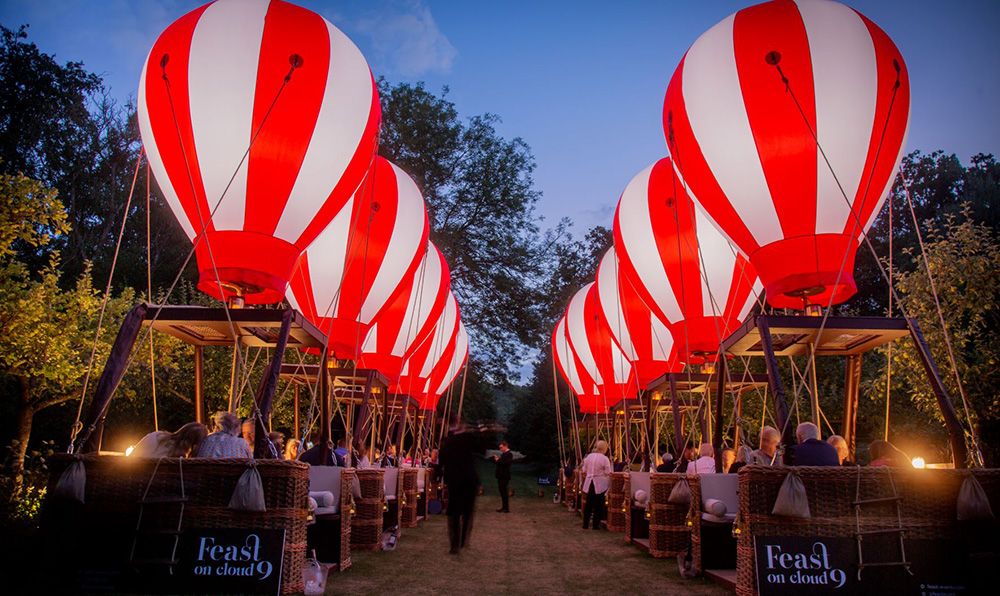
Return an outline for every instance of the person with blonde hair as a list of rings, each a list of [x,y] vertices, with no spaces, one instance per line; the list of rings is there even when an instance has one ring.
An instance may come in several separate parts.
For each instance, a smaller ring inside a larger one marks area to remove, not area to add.
[[[586,496],[583,518],[583,528],[587,530],[593,517],[593,529],[599,530],[601,521],[604,515],[605,503],[605,494],[609,488],[612,465],[606,454],[608,450],[608,443],[602,440],[597,440],[594,449],[583,461],[581,466],[584,477],[582,488]]]
[[[848,459],[849,453],[849,448],[846,439],[839,435],[832,435],[828,437],[827,442],[835,447],[837,451],[839,461],[841,466],[852,466],[855,464]]]
[[[285,447],[284,459],[289,460],[297,460],[301,452],[300,445],[301,447],[301,439],[293,438],[287,441]]]
[[[781,435],[776,428],[769,426],[764,426],[760,432],[760,447],[751,453],[751,460],[747,463],[750,465],[762,465],[767,466],[782,465],[777,456],[777,449],[781,439]]]
[[[143,437],[135,446],[131,455],[137,457],[189,457],[198,450],[199,446],[208,434],[205,426],[197,422],[191,422],[183,426],[174,433],[163,431],[154,431]]]

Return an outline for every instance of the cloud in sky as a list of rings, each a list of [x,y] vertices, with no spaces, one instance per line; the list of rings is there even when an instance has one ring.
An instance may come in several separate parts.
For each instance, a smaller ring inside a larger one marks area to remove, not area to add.
[[[390,73],[409,78],[435,72],[448,73],[458,52],[438,27],[430,10],[419,0],[390,0],[376,10],[366,14],[351,24],[352,28],[368,38],[372,52],[369,59],[378,74]]]

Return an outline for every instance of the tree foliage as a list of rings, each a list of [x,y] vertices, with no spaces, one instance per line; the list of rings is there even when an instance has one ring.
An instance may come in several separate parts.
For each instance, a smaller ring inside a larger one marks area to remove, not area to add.
[[[973,208],[969,207],[962,212],[945,214],[940,230],[929,226],[925,254],[911,248],[904,252],[908,267],[896,275],[896,286],[902,296],[907,314],[918,321],[958,414],[966,428],[974,429],[980,440],[980,446],[991,461],[996,462],[996,447],[1000,442],[1000,403],[996,390],[1000,380],[997,364],[1000,360],[1000,350],[995,339],[1000,329],[1000,242],[995,230],[972,219]],[[898,399],[906,395],[915,407],[943,428],[943,419],[913,344],[906,341],[893,350],[892,394]],[[952,367],[945,336],[947,332],[971,420],[967,420],[965,405]],[[926,268],[928,264],[933,278],[933,288]]]
[[[117,267],[117,287],[147,288],[147,242],[145,221],[147,217],[147,169],[139,166],[141,146],[134,106],[116,104],[98,76],[87,72],[79,61],[62,65],[28,41],[26,27],[15,30],[0,27],[0,173],[22,173],[59,193],[73,234],[55,234],[43,252],[19,245],[22,260],[32,269],[41,269],[48,262],[50,250],[60,251],[62,268],[72,280],[89,268],[96,279],[104,281],[108,276],[123,218],[128,217]],[[185,256],[186,237],[154,184],[150,186],[148,217],[150,221],[149,260],[153,288],[169,283],[180,268]],[[125,210],[135,180],[131,206]]]

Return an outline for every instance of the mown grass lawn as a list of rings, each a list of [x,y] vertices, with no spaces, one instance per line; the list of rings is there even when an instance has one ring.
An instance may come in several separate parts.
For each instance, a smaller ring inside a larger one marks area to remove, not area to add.
[[[512,485],[516,492],[509,514],[495,513],[500,505],[491,466],[484,464],[479,471],[487,494],[478,499],[474,526],[470,544],[459,556],[449,555],[445,515],[432,516],[415,528],[405,530],[394,552],[356,552],[352,554],[353,566],[344,573],[330,576],[326,594],[478,594],[487,595],[520,594],[550,595],[555,594],[725,594],[729,593],[704,579],[686,580],[679,577],[674,559],[657,560],[635,547],[625,543],[623,534],[604,531],[583,530],[581,517],[552,502],[553,487],[546,487],[546,498],[537,498],[538,485],[534,475],[516,470]]]

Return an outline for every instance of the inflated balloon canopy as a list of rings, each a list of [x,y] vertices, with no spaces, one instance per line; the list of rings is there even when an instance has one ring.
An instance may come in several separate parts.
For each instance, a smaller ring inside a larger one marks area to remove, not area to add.
[[[282,300],[296,260],[348,202],[367,175],[376,151],[381,108],[373,76],[362,54],[344,34],[318,14],[279,0],[219,0],[190,12],[171,24],[157,39],[144,66],[138,93],[138,119],[146,155],[161,191],[188,236],[197,243],[198,288],[223,300],[240,294],[248,303],[274,303]]]
[[[671,79],[664,102],[663,123],[669,150],[689,192],[758,270],[772,306],[791,308],[842,302],[857,292],[852,270],[860,236],[866,232],[887,196],[904,151],[910,116],[909,78],[901,54],[886,33],[857,11],[836,2],[809,0],[778,0],[742,9],[711,28],[691,46]]]

